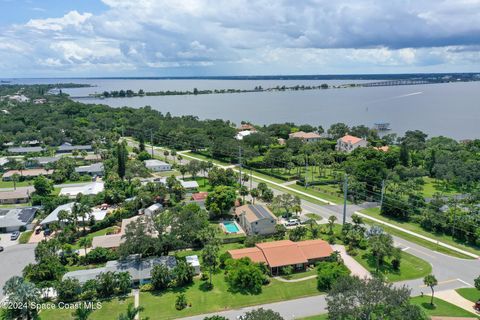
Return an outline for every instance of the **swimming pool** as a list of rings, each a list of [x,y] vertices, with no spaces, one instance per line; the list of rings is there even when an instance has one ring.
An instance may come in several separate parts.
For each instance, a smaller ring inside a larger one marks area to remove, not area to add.
[[[234,221],[226,221],[221,223],[225,226],[226,231],[229,233],[236,233],[240,231],[240,230]]]

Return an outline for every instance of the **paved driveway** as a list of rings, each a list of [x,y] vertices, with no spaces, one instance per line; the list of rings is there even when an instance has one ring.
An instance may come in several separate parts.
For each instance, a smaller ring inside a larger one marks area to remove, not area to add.
[[[3,298],[3,287],[6,281],[10,278],[15,275],[21,276],[23,268],[28,264],[34,262],[34,250],[37,244],[24,244],[22,245],[16,245],[5,247],[4,251],[0,253],[0,300],[4,299]]]
[[[10,240],[11,238],[11,234],[13,233],[1,233],[0,236],[0,246],[7,247],[18,244],[18,239],[14,241]]]

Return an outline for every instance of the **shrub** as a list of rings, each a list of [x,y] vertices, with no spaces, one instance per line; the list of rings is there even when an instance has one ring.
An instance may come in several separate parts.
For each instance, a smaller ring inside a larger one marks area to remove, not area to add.
[[[293,272],[293,267],[291,266],[285,266],[281,268],[281,273],[287,276],[292,274]]]
[[[209,278],[208,274],[204,273],[202,273],[201,276],[200,280],[201,279],[203,281],[207,281]]]
[[[229,284],[231,290],[240,292],[256,294],[260,293],[265,279],[266,278],[261,267],[257,263],[253,263],[249,258],[243,258],[235,260],[232,259],[227,261],[225,281]]]
[[[341,263],[337,262],[331,262],[326,261],[318,263],[318,267],[317,284],[317,288],[322,291],[326,290],[330,290],[332,286],[337,279],[342,276],[348,276],[350,273],[349,269]]]
[[[224,253],[219,256],[219,266],[222,270],[223,269],[225,268],[225,264],[228,259],[231,259],[231,255],[227,252]]]
[[[143,292],[148,292],[153,291],[154,288],[152,284],[150,283],[146,284],[140,286],[140,291]]]
[[[26,231],[26,227],[22,225],[21,227],[20,225],[19,231],[22,232]]]
[[[401,261],[398,259],[394,258],[391,262],[391,265],[392,267],[395,271],[399,271],[400,269]]]
[[[94,249],[87,253],[85,257],[87,263],[91,264],[95,264],[104,263],[111,260],[115,260],[118,259],[118,253],[112,250],[107,249],[105,248],[99,247]]]
[[[177,310],[182,310],[187,307],[187,301],[186,297],[184,293],[180,293],[176,298],[175,307]]]

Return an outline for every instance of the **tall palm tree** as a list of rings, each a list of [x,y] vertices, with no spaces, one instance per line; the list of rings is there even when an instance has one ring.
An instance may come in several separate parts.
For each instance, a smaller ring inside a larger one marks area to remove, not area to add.
[[[82,218],[83,232],[83,234],[86,234],[85,221],[86,217],[90,215],[91,211],[91,208],[87,205],[83,203],[79,202],[77,202],[73,205],[72,212],[75,217],[79,217]]]
[[[144,307],[140,306],[138,307],[134,307],[133,303],[129,303],[127,307],[127,309],[126,313],[122,313],[118,318],[118,320],[134,320],[138,314],[144,310]]]
[[[16,184],[20,179],[20,175],[17,173],[16,173],[12,175],[12,179],[14,186],[14,190],[16,190]]]

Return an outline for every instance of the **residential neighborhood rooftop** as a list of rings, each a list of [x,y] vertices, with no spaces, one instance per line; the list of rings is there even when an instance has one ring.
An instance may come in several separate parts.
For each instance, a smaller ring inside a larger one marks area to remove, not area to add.
[[[0,209],[0,228],[6,228],[20,226],[30,223],[33,219],[38,209],[37,207],[24,207],[22,208]]]
[[[276,220],[277,218],[276,217],[269,209],[262,205],[258,205],[248,204],[247,205],[243,205],[235,209],[235,214],[237,215],[244,214],[246,218],[249,222],[254,222],[263,219],[272,219]]]
[[[350,135],[346,135],[340,138],[343,142],[348,143],[355,144],[363,140],[365,140],[358,137]]]
[[[62,188],[59,194],[59,195],[63,195],[71,197],[75,197],[79,194],[88,195],[94,195],[104,191],[104,183],[102,182],[94,182],[92,183],[80,186]]]

